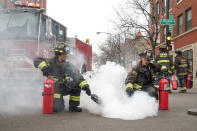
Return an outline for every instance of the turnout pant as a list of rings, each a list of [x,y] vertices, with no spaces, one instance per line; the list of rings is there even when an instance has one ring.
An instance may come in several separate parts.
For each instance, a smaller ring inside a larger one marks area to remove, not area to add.
[[[152,86],[146,86],[148,87],[144,87],[140,90],[147,92],[150,96],[155,97],[158,101],[158,89],[156,87]]]
[[[80,98],[81,88],[79,86],[72,88],[66,87],[65,85],[61,85],[57,83],[55,83],[55,89],[54,98],[53,111],[56,112],[60,112],[64,111],[64,107],[65,108],[63,96],[70,95],[69,104],[70,107],[74,107],[79,106],[80,102]]]
[[[183,75],[185,76],[178,76],[178,77],[180,84],[180,89],[181,91],[185,91],[186,89],[186,85],[187,75]]]

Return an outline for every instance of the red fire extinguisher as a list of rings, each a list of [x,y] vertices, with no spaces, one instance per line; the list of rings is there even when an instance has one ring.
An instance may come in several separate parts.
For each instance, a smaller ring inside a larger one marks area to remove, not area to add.
[[[175,90],[177,90],[177,80],[175,75],[173,73],[171,80],[172,89]]]
[[[166,78],[162,78],[159,82],[159,109],[164,110],[168,110],[168,80]]]
[[[188,73],[187,76],[186,86],[188,90],[190,88],[190,84],[192,75]]]
[[[54,94],[54,81],[52,79],[48,78],[49,79],[45,80],[44,85],[44,89],[42,90],[44,90],[42,94],[43,96],[43,114],[49,114],[53,113],[53,108]]]

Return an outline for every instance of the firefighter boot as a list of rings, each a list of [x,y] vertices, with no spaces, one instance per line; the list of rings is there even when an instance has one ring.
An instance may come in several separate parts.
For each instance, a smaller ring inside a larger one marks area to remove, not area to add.
[[[82,112],[82,108],[75,106],[70,106],[69,108],[69,112]]]

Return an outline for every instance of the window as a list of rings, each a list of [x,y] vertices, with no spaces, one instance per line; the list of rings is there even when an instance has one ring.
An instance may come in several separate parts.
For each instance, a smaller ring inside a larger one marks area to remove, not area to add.
[[[45,37],[46,33],[46,16],[44,15],[42,15],[41,19],[41,23],[40,36],[40,40],[45,40],[45,39],[46,35]]]
[[[192,21],[191,8],[187,10],[186,11],[185,24],[185,31],[187,31],[191,29],[192,25],[191,24],[192,22],[190,21]]]
[[[181,2],[183,0],[177,0],[177,3]]]
[[[58,41],[64,42],[65,40],[65,28],[64,27],[60,27],[59,34]]]
[[[166,27],[164,27],[163,30],[162,34],[163,34],[162,38],[162,42],[165,42],[166,40]]]
[[[183,31],[183,27],[182,29],[183,23],[183,18],[182,14],[178,16],[177,30],[177,33],[178,35],[182,33]]]
[[[160,6],[158,2],[156,5],[157,14],[159,17],[160,11]]]
[[[4,13],[0,14],[0,39],[8,39],[6,38],[13,39],[37,39],[38,30],[39,20],[39,15],[38,13],[34,13],[22,12],[24,13],[18,12],[12,12],[8,13]]]
[[[165,11],[166,5],[166,0],[163,0],[162,6],[163,4],[162,9],[163,14],[162,12],[163,16],[166,14],[165,13],[166,9]]]

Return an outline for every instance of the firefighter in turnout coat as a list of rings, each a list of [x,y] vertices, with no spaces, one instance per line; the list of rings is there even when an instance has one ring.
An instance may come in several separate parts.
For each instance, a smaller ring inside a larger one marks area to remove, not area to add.
[[[166,51],[166,47],[167,46],[164,45],[160,46],[159,51],[160,49],[160,53],[156,56],[155,61],[156,63],[161,64],[161,65],[166,67],[166,72],[161,72],[157,74],[157,77],[158,81],[164,76],[168,81],[169,85],[168,87],[168,91],[171,93],[170,83],[171,79],[171,76],[174,72],[174,67],[173,62],[170,56],[169,55],[167,49]]]
[[[138,55],[141,57],[141,60],[137,66],[133,68],[131,72],[128,75],[125,82],[126,86],[126,92],[128,96],[132,96],[133,92],[137,90],[139,91],[139,90],[147,92],[150,96],[155,97],[157,100],[158,98],[158,92],[156,87],[154,87],[154,85],[155,73],[160,71],[161,67],[161,65],[160,64],[156,64],[150,63],[151,57],[152,56],[150,52],[146,51]]]
[[[39,57],[34,60],[34,63],[35,67],[40,69],[43,73],[43,75],[49,77],[53,79],[55,83],[54,98],[54,102],[53,111],[56,112],[60,112],[64,111],[64,106],[65,108],[63,96],[68,95],[70,95],[69,106],[69,111],[72,112],[80,112],[83,110],[79,107],[80,101],[80,97],[81,89],[86,91],[86,94],[90,96],[91,94],[88,83],[74,66],[70,62],[66,61],[67,55],[69,53],[69,49],[67,45],[65,43],[61,43],[56,46],[54,52],[55,50],[55,57],[51,59],[46,59]]]
[[[178,48],[175,52],[177,56],[175,58],[175,65],[176,75],[178,76],[180,84],[180,91],[181,93],[185,93],[186,91],[186,86],[187,74],[190,73],[191,75],[192,70],[191,72],[191,68],[188,61],[182,54],[181,50],[179,49]]]

